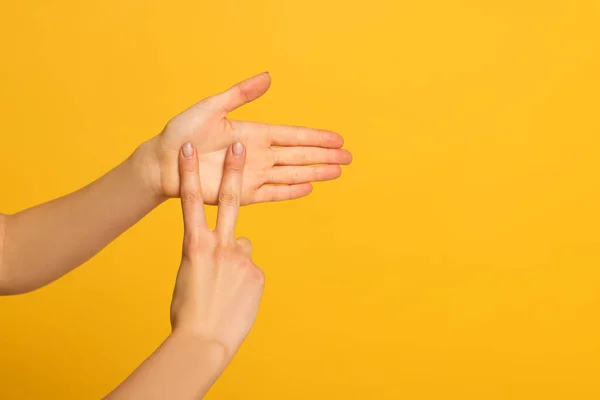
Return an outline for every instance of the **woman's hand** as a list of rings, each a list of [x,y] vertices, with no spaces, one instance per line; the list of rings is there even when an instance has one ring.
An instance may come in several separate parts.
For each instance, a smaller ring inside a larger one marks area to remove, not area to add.
[[[223,177],[218,196],[218,217],[215,231],[210,230],[205,219],[203,197],[198,165],[197,149],[188,142],[179,153],[180,192],[183,211],[184,227],[183,256],[175,287],[171,309],[171,319],[174,334],[190,334],[210,342],[218,343],[225,349],[227,360],[231,358],[244,340],[255,320],[264,287],[264,274],[251,260],[251,243],[245,238],[234,239],[234,231],[241,198],[246,151],[242,143],[236,142],[226,150]]]
[[[183,210],[184,230],[183,255],[175,287],[171,308],[172,333],[153,354],[140,365],[127,379],[105,398],[112,400],[194,399],[203,397],[223,371],[244,340],[255,320],[264,287],[264,275],[251,260],[251,245],[247,239],[235,239],[234,232],[239,207],[246,154],[243,144],[236,142],[226,150],[224,171],[218,197],[219,204],[217,225],[214,231],[209,229],[205,219],[196,148],[188,142],[179,152],[180,192]]]
[[[310,182],[337,179],[341,174],[340,164],[350,164],[352,157],[348,150],[341,149],[343,138],[336,133],[322,130],[230,120],[226,117],[229,112],[260,97],[268,90],[271,81],[268,73],[263,73],[237,84],[225,92],[208,98],[194,105],[169,121],[161,134],[151,141],[155,168],[151,178],[157,191],[164,197],[177,197],[180,191],[177,158],[182,145],[187,142],[193,143],[197,149],[199,164],[203,176],[202,187],[205,204],[216,204],[219,185],[221,181],[226,150],[235,140],[244,143],[249,153],[244,172],[244,180],[240,198],[241,205],[271,201],[295,199],[309,194],[312,190]]]

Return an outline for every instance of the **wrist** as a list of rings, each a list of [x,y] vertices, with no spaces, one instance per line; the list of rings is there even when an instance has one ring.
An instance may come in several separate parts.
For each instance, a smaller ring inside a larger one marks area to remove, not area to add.
[[[206,365],[217,374],[220,374],[225,368],[230,360],[229,351],[220,341],[190,332],[181,330],[173,330],[169,336],[168,341],[171,341],[186,349],[191,353],[198,354],[202,354],[202,359]]]
[[[156,142],[156,137],[141,144],[133,153],[130,158],[136,178],[141,184],[146,195],[151,197],[158,205],[169,197],[164,195],[161,183],[161,172],[159,159]]]

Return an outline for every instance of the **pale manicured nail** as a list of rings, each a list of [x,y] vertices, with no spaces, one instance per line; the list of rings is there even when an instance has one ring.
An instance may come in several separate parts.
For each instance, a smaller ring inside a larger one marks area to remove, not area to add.
[[[242,143],[240,142],[234,142],[232,148],[233,154],[238,157],[242,155],[243,153],[244,147]]]
[[[194,153],[192,144],[190,143],[185,143],[183,146],[182,151],[185,158],[190,158],[192,157]]]

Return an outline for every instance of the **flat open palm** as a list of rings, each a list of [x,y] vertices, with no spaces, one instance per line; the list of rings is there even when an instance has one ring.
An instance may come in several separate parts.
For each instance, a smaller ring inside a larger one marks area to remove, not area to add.
[[[239,83],[224,92],[201,101],[173,118],[167,125],[159,137],[157,154],[160,168],[160,186],[164,196],[175,197],[179,195],[178,153],[184,142],[192,142],[198,150],[200,175],[203,197],[206,204],[216,204],[227,146],[237,140],[244,143],[248,152],[244,174],[242,196],[239,202],[243,205],[262,202],[296,199],[312,192],[311,182],[335,179],[342,173],[339,164],[350,164],[352,157],[349,152],[341,148],[344,139],[336,133],[315,129],[230,120],[226,117],[229,112],[259,97],[267,91],[270,85],[270,77],[266,72]]]

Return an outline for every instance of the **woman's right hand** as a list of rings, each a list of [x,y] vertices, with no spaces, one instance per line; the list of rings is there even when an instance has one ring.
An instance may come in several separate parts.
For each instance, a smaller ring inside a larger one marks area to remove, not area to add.
[[[226,352],[227,362],[231,359],[249,332],[256,317],[264,286],[264,274],[251,260],[251,243],[245,238],[235,238],[234,231],[239,209],[242,187],[242,177],[247,152],[241,142],[235,142],[227,150],[222,181],[218,197],[218,217],[215,231],[209,229],[206,221],[200,181],[197,150],[189,143],[183,146],[179,154],[180,190],[184,223],[183,255],[175,287],[171,308],[171,320],[173,333],[191,334],[203,340],[218,343]]]

